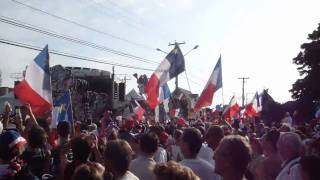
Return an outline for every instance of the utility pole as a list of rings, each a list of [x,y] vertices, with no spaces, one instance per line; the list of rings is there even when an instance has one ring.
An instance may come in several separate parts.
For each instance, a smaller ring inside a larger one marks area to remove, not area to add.
[[[174,43],[169,43],[168,47],[169,46],[182,45],[186,44],[184,40],[183,42],[177,42],[176,39]],[[176,76],[175,80],[176,90],[178,87],[178,76]]]
[[[249,77],[239,77],[238,79],[242,80],[242,107],[244,107],[244,103],[245,97],[244,91],[245,81],[249,79]]]

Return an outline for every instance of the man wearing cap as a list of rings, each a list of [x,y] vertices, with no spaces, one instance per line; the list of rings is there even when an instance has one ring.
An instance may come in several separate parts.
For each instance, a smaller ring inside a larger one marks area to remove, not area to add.
[[[15,158],[20,155],[21,155],[24,149],[24,146],[27,142],[20,134],[15,131],[10,130],[5,132],[0,135],[0,179],[6,179],[15,176],[16,174],[21,168],[19,164],[14,162]]]

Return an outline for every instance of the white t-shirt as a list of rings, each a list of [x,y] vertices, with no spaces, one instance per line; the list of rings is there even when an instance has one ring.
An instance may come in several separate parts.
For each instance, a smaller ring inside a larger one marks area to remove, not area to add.
[[[176,145],[172,145],[171,147],[172,159],[173,160],[178,162],[178,159],[180,162],[183,158],[183,154],[182,154],[180,146]]]
[[[118,180],[139,180],[139,178],[137,177],[129,171],[127,171],[122,177],[115,179]]]
[[[158,163],[164,162],[163,163],[167,162],[167,153],[165,149],[161,147],[158,147],[157,151],[154,156],[154,160]]]
[[[155,179],[155,176],[153,172],[153,169],[156,164],[152,157],[148,157],[140,155],[141,156],[139,156],[131,162],[130,167],[130,171],[140,179],[146,179],[151,180]]]
[[[185,159],[180,162],[181,165],[191,168],[193,172],[203,180],[217,180],[221,178],[216,174],[214,172],[214,167],[206,161],[198,158],[194,159]]]
[[[215,167],[215,161],[213,160],[214,152],[207,144],[203,143],[201,148],[199,152],[197,157],[206,161],[214,167]]]
[[[292,160],[285,165],[280,172],[277,177],[276,180],[300,180],[301,178],[300,167],[299,160],[300,162],[300,157],[299,157]]]

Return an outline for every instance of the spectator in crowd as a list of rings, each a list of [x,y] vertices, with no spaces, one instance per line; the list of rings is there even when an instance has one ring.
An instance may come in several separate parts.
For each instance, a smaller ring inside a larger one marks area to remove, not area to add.
[[[222,176],[224,180],[241,180],[246,178],[244,176],[247,169],[247,167],[251,159],[252,150],[249,144],[245,138],[241,136],[237,135],[231,135],[224,137],[217,148],[215,152],[214,157],[216,163],[215,172]]]
[[[207,157],[205,158],[204,159],[214,166],[215,164],[214,160],[213,159],[215,149],[216,149],[224,135],[223,129],[219,126],[214,125],[214,126],[209,127],[209,129],[207,131],[205,138],[209,148],[210,148],[210,151],[207,152]],[[200,152],[198,156],[199,157],[201,158],[201,154],[200,156],[201,151],[200,149]]]
[[[105,160],[106,176],[112,175],[111,176],[111,178],[118,180],[138,180],[139,178],[129,171],[129,167],[131,162],[132,156],[132,150],[130,146],[126,141],[122,140],[113,140],[108,142],[107,143],[105,153]]]
[[[312,155],[310,156],[305,156],[300,159],[300,168],[301,180],[319,180],[320,178],[320,173],[319,169],[320,165],[320,159],[318,156]]]
[[[52,170],[54,174],[59,174],[58,168],[60,164],[60,162],[61,150],[67,146],[70,140],[70,133],[71,129],[70,124],[68,121],[62,121],[58,123],[57,128],[58,139],[56,140],[53,136],[52,139],[52,143],[54,146],[52,151],[53,165]]]
[[[159,141],[157,136],[153,133],[149,133],[147,134],[143,134],[140,138],[139,145],[140,143],[140,152],[137,158],[133,160],[130,166],[130,171],[140,179],[146,179],[150,180],[155,179],[153,172],[153,169],[156,164],[156,163],[153,158],[154,155],[158,148],[158,145]]]
[[[183,132],[182,130],[177,129],[175,130],[174,131],[173,136],[174,140],[173,144],[169,147],[169,151],[171,155],[171,159],[177,162],[181,161],[183,158],[183,157],[180,146],[179,145]]]
[[[103,180],[104,168],[101,164],[97,163],[85,163],[87,164],[83,164],[76,168],[74,173],[72,177],[72,180]]]
[[[277,143],[279,139],[280,135],[279,131],[275,129],[273,129],[270,131],[262,137],[262,144],[263,152],[265,157],[258,165],[256,173],[258,174],[258,179],[266,179],[268,180],[275,179],[279,173],[281,169],[281,166],[282,162],[279,154],[277,148]]]
[[[295,133],[291,132],[287,132],[283,134],[282,133],[277,143],[277,147],[281,158],[282,160],[282,169],[278,175],[276,179],[277,180],[289,180],[287,179],[293,180],[297,180],[301,178],[300,172],[299,169],[299,163],[301,154],[303,147],[302,140],[301,142],[300,136]]]
[[[26,149],[22,155],[22,159],[27,163],[27,167],[33,175],[37,176],[39,179],[44,174],[49,172],[50,164],[51,153],[49,149],[48,150],[46,145],[47,141],[47,135],[45,131],[42,127],[38,126],[33,126],[29,132],[28,135],[28,145]]]
[[[18,156],[21,155],[24,149],[24,146],[27,142],[20,134],[14,131],[10,130],[5,132],[0,135],[0,179],[6,180],[7,179],[13,179],[21,169],[21,168],[20,164],[16,161]]]
[[[254,135],[253,133],[249,139],[249,141],[252,151],[252,159],[248,166],[248,170],[246,174],[247,177],[251,177],[257,179],[257,170],[258,164],[260,164],[264,158],[263,153],[262,147],[260,141],[255,137],[255,133]]]
[[[160,163],[156,165],[153,171],[155,175],[157,180],[200,180],[200,178],[189,168],[181,165],[173,161],[170,161],[166,163]]]
[[[64,168],[64,172],[63,176],[65,180],[70,180],[73,174],[75,169],[82,164],[89,162],[90,155],[91,153],[91,149],[92,147],[85,134],[72,139],[70,143],[71,147],[72,155],[72,162],[66,164],[65,168],[63,163],[60,165]],[[62,157],[63,155],[62,161],[64,160],[65,163],[68,151],[65,151],[65,153],[61,153]]]
[[[206,161],[198,158],[197,157],[198,154],[202,145],[202,141],[201,134],[199,130],[195,128],[186,128],[183,133],[180,144],[181,150],[185,158],[185,159],[180,162],[181,165],[188,167],[192,169],[194,173],[202,179],[210,180],[211,179],[217,179],[218,177],[214,172],[214,167]]]

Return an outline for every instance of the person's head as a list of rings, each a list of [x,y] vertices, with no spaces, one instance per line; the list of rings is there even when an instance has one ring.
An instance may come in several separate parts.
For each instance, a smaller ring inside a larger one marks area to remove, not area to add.
[[[114,140],[107,142],[106,146],[105,155],[105,165],[107,169],[111,170],[112,173],[117,177],[123,176],[129,168],[130,162],[131,164],[132,154],[132,150],[130,146],[126,141],[122,140]]]
[[[7,162],[9,162],[15,158],[15,157],[20,155],[24,149],[24,146],[27,142],[20,134],[15,131],[10,131],[12,130],[4,132],[0,136],[0,160]]]
[[[62,121],[58,123],[57,128],[58,135],[62,138],[68,138],[70,134],[71,128],[70,130],[70,125],[68,121]]]
[[[194,128],[185,128],[181,139],[180,146],[181,150],[184,156],[184,157],[192,159],[196,157],[201,148],[202,144],[202,140],[200,131],[198,129]]]
[[[81,135],[71,140],[71,147],[73,155],[73,159],[75,160],[78,160],[82,162],[86,162],[89,158],[91,153],[91,145],[87,137],[87,135]]]
[[[233,175],[238,177],[242,177],[244,174],[247,168],[248,163],[250,162],[251,158],[252,151],[250,146],[246,139],[244,137],[237,135],[231,135],[224,137],[218,146],[215,152],[214,157],[216,165],[215,170],[215,172],[219,174],[224,177],[229,175]]]
[[[303,148],[303,144],[298,134],[291,132],[288,132],[281,134],[279,139],[277,143],[277,148],[281,158],[284,161],[286,161],[292,158],[300,156]]]
[[[176,129],[175,128],[173,135],[173,137],[175,141],[175,143],[179,143],[181,139],[183,132],[182,130]]]
[[[283,123],[279,129],[280,132],[290,132],[291,130],[291,126],[289,124],[285,123]]]
[[[255,157],[263,154],[263,151],[262,146],[259,140],[259,139],[254,136],[252,136],[249,138],[249,142],[252,149],[252,153],[253,157]]]
[[[214,126],[209,127],[209,130],[208,128],[205,138],[206,136],[206,141],[208,144],[208,146],[214,150],[216,149],[224,135],[223,129],[219,126],[214,125]]]
[[[101,164],[97,163],[86,163],[81,165],[76,168],[74,173],[72,177],[72,180],[103,180],[104,167]]]
[[[279,139],[280,135],[280,132],[278,130],[274,129],[272,129],[272,130],[265,134],[262,138],[262,147],[265,155],[267,156],[269,155],[277,152],[277,143]]]
[[[319,180],[320,178],[320,173],[319,169],[320,165],[320,159],[318,156],[312,155],[310,156],[303,156],[300,160],[300,169],[301,175],[302,180]]]
[[[28,144],[30,148],[41,148],[45,147],[46,142],[47,138],[47,135],[45,131],[42,127],[38,126],[33,126],[28,133]]]
[[[156,134],[154,133],[149,133],[147,134],[143,134],[140,138],[139,145],[140,143],[140,149],[142,153],[151,156],[153,156],[155,152],[156,152],[158,148],[159,140]]]
[[[200,180],[200,178],[194,174],[194,172],[189,168],[181,165],[173,161],[170,161],[166,163],[160,163],[155,166],[153,170],[157,180],[166,180],[170,179],[179,180]]]

